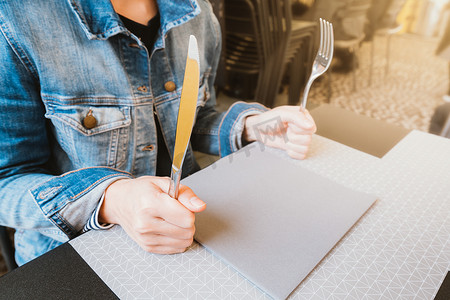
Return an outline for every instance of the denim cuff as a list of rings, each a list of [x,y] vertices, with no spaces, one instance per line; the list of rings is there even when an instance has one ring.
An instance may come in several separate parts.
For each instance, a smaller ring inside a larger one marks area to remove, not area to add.
[[[31,194],[39,207],[44,214],[49,219],[71,239],[78,235],[95,210],[104,191],[111,183],[121,178],[133,178],[130,173],[125,172],[111,168],[103,167],[92,167],[69,172],[59,176],[54,177],[47,181],[34,187],[30,190]]]
[[[259,103],[247,103],[240,101],[233,104],[228,110],[223,118],[219,128],[219,153],[222,158],[238,150],[242,147],[242,136],[244,129],[246,117],[262,113],[269,109]]]

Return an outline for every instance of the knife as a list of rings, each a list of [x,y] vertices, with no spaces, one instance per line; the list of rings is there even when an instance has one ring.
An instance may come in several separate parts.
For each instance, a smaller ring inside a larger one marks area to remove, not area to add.
[[[173,198],[178,199],[179,186],[182,172],[182,166],[190,139],[195,118],[196,113],[199,85],[199,78],[200,74],[198,45],[195,36],[190,35],[189,44],[184,77],[178,114],[176,135],[173,159],[171,171],[171,178],[169,190],[169,195]]]

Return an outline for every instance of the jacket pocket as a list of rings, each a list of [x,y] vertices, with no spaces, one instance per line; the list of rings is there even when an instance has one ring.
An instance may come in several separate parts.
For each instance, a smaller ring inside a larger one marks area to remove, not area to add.
[[[118,168],[125,162],[127,151],[129,135],[129,128],[131,123],[130,108],[125,106],[92,106],[76,105],[78,106],[48,104],[46,116],[51,120],[53,127],[53,132],[58,143],[68,156],[72,164],[76,168],[80,168],[94,166],[106,166]],[[90,121],[85,123],[85,119]]]

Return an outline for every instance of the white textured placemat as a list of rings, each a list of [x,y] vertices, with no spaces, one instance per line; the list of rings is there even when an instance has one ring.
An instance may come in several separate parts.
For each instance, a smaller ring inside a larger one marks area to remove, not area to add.
[[[350,187],[377,194],[380,199],[375,206],[324,260],[321,264],[297,289],[291,297],[295,299],[433,299],[450,266],[450,140],[414,130],[386,155],[366,178],[340,176],[336,174],[331,176]],[[326,168],[321,168],[320,172],[326,173]]]
[[[432,299],[450,267],[450,141],[420,132],[412,132],[381,160],[319,136],[314,137],[310,157],[306,160],[295,163],[353,189],[377,195],[380,200],[375,205],[303,282],[289,298],[298,299]],[[106,232],[90,232],[70,242],[91,267],[121,299],[264,299],[268,297],[238,273],[197,244],[184,254],[167,256],[148,254],[135,245],[119,226]],[[287,159],[281,152],[273,152]]]

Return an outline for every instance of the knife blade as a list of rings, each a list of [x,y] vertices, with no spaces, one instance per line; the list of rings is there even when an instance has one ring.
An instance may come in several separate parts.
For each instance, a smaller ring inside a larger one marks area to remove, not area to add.
[[[169,195],[173,198],[178,199],[178,193],[182,170],[182,166],[190,139],[195,118],[196,113],[199,85],[199,78],[200,74],[198,45],[195,36],[190,35],[189,44],[184,77],[178,114],[176,135],[173,159],[171,171],[171,178],[169,190]]]

